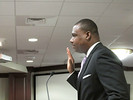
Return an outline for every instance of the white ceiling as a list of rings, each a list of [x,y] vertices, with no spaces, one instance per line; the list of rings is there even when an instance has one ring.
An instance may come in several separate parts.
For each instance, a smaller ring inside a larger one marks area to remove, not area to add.
[[[133,49],[133,11],[133,0],[0,0],[0,40],[4,40],[4,46],[0,50],[3,53],[12,57],[14,63],[23,65],[24,66],[42,67],[55,65],[66,64],[67,56],[66,51],[66,47],[70,48],[75,59],[76,63],[80,62],[83,57],[83,55],[74,52],[69,41],[71,37],[71,33],[72,27],[76,22],[83,18],[89,18],[95,21],[98,24],[101,40],[102,43],[110,48],[129,48]],[[46,18],[46,23],[39,25],[32,25],[26,24],[26,18]],[[124,66],[133,67],[133,55],[132,55],[123,61]],[[38,38],[38,42],[34,43],[28,43],[28,38]],[[31,52],[21,54],[17,52],[18,50],[37,51],[37,53]],[[26,59],[35,57],[34,62],[32,63],[26,63]]]

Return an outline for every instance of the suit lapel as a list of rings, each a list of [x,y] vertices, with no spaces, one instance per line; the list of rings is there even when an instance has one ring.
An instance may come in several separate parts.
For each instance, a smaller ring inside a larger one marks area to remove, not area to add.
[[[88,64],[90,61],[92,54],[90,54],[89,57],[87,57],[85,64],[84,64],[81,72],[79,76],[79,80],[81,80],[83,76],[83,72],[84,73],[86,69]]]
[[[84,64],[81,72],[77,80],[78,81],[77,84],[77,89],[79,92],[80,86],[80,84],[83,77],[85,71],[89,62],[91,58],[92,54],[90,55],[88,56],[90,57],[87,57],[85,64]]]
[[[77,87],[78,85],[78,91],[79,89],[81,80],[82,80],[84,73],[88,66],[91,59],[92,55],[96,50],[97,48],[102,46],[102,43],[98,43],[100,44],[96,45],[87,58],[85,64],[84,64],[81,72],[78,78],[78,82]]]

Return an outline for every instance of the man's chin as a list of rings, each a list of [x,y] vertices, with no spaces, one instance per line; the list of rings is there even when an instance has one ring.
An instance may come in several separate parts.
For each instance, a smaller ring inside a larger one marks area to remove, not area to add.
[[[77,49],[73,47],[74,51],[80,53]]]
[[[71,47],[75,50],[73,51],[77,51],[76,47],[74,46]]]
[[[77,49],[74,47],[73,46],[74,51],[78,53],[84,53],[82,52],[78,49]]]

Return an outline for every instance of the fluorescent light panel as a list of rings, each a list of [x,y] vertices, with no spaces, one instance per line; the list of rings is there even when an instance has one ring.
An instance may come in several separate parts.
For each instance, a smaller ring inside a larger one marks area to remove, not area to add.
[[[121,61],[122,60],[124,59],[132,53],[133,53],[133,51],[130,49],[111,49],[118,57]]]

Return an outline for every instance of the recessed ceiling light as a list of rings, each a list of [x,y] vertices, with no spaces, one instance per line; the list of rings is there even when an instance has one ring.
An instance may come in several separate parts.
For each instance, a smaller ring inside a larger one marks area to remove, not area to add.
[[[32,60],[28,60],[25,62],[30,63],[35,62]]]
[[[37,42],[39,40],[36,38],[31,38],[27,40],[30,42]]]
[[[124,59],[132,53],[133,53],[133,50],[131,49],[111,49],[118,57],[121,61],[122,60]]]
[[[5,38],[0,38],[0,47],[2,47],[3,46],[5,42]]]
[[[2,47],[2,42],[0,40],[0,47]]]

